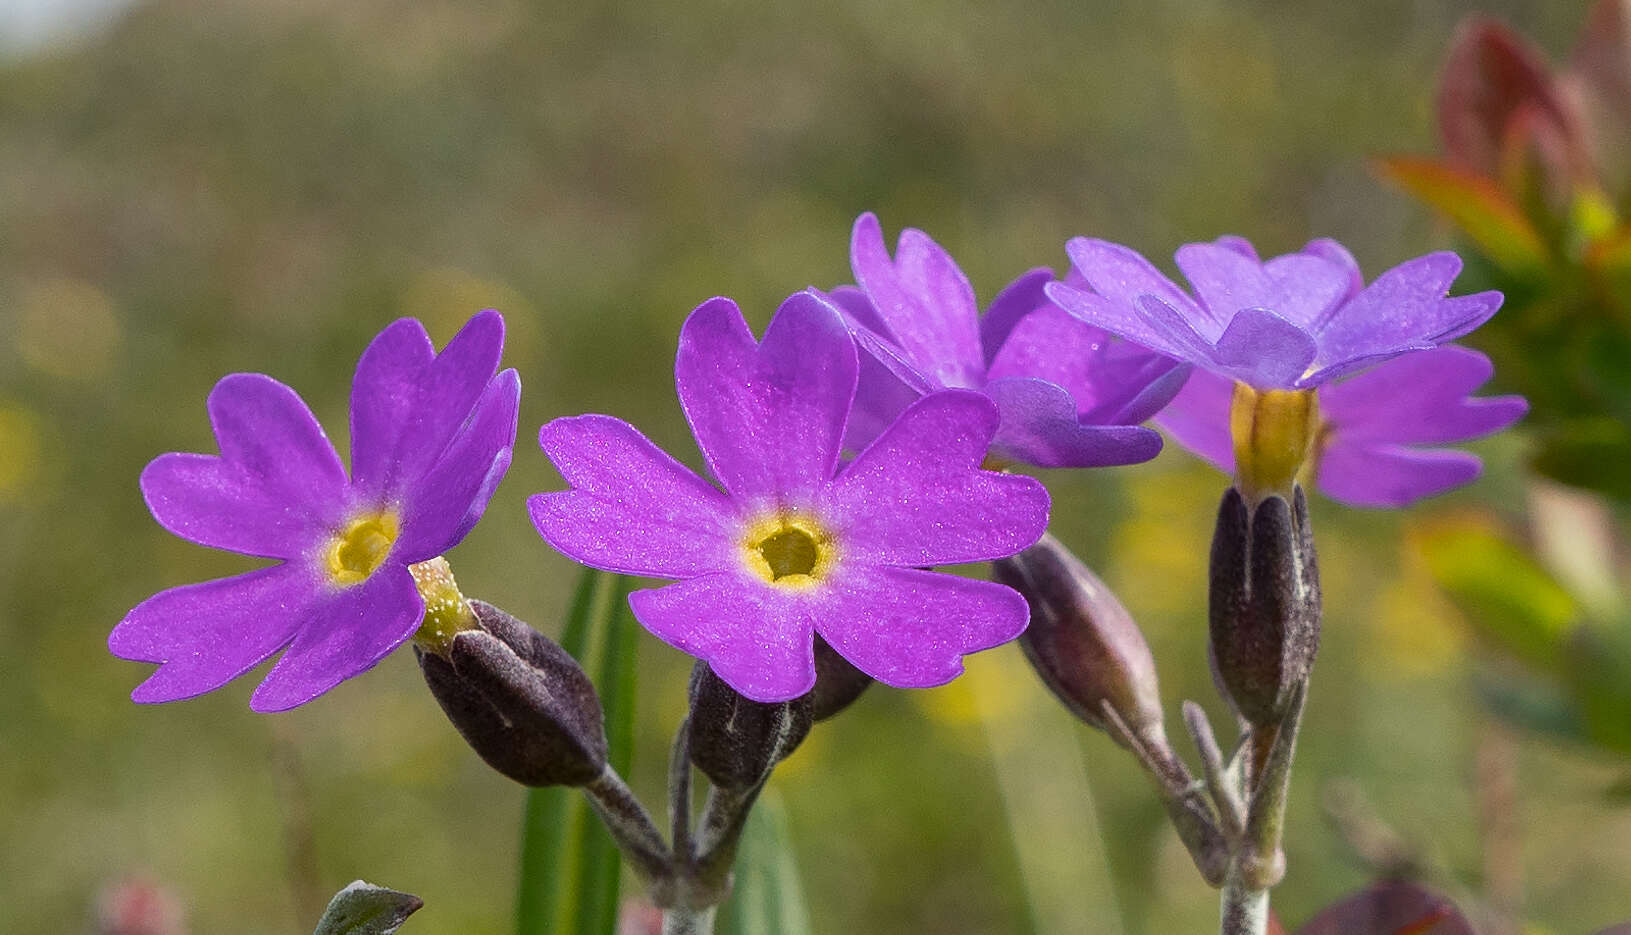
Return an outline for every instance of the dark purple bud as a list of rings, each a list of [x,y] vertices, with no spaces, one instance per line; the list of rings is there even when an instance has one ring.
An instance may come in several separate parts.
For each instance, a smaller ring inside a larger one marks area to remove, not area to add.
[[[1142,632],[1113,592],[1087,567],[1051,535],[1044,535],[1039,542],[1017,555],[994,563],[996,579],[1023,594],[1031,608],[1031,622],[1018,640],[1028,659],[1055,696],[1083,721],[1102,730],[1107,729],[1102,706],[1108,702],[1136,736],[1161,723],[1162,715],[1154,660]]]
[[[817,678],[811,694],[812,712],[815,721],[824,720],[837,714],[856,700],[874,682],[871,677],[862,672],[831,647],[824,639],[817,635],[814,641],[814,654]]]
[[[1265,497],[1250,514],[1240,491],[1230,487],[1220,505],[1210,561],[1210,644],[1214,675],[1221,691],[1245,720],[1255,726],[1278,725],[1295,687],[1307,678],[1318,647],[1321,605],[1316,558],[1305,496],[1300,486],[1294,489],[1292,505],[1278,495]]]
[[[1298,935],[1402,935],[1473,935],[1474,930],[1463,915],[1446,898],[1417,883],[1401,880],[1379,882],[1322,910],[1298,931]]]
[[[454,726],[476,752],[498,772],[527,786],[582,786],[598,778],[606,765],[607,748],[602,711],[595,689],[576,661],[557,644],[503,611],[480,601],[470,600],[480,628],[458,631],[449,642],[446,657],[415,648],[427,685]]]
[[[780,703],[757,702],[742,696],[712,672],[706,663],[699,661],[693,669],[690,685],[689,746],[691,762],[718,788],[738,791],[754,787],[766,777],[774,765],[792,753],[808,733],[813,723],[811,693]]]

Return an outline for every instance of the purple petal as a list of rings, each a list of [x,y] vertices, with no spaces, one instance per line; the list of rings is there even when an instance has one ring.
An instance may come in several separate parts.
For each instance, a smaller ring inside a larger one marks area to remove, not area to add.
[[[1142,256],[1128,247],[1097,239],[1078,237],[1067,242],[1066,249],[1075,271],[1081,275],[1096,293],[1109,300],[1113,305],[1130,312],[1144,295],[1154,296],[1186,316],[1206,320],[1210,314]],[[1108,323],[1086,318],[1092,323],[1151,347],[1156,346],[1134,334],[1125,333]],[[1068,309],[1074,311],[1050,289],[1048,295]],[[1220,330],[1223,321],[1213,320]]]
[[[844,447],[851,451],[858,451],[866,447],[896,420],[905,408],[928,392],[909,385],[872,353],[861,353],[859,357],[859,376],[855,400],[846,428]]]
[[[466,424],[427,473],[402,492],[406,513],[396,552],[402,561],[410,564],[438,556],[460,542],[480,519],[510,464],[517,430],[520,383],[516,371],[509,368],[491,380]]]
[[[1453,253],[1441,252],[1414,259],[1389,270],[1353,299],[1341,305],[1311,329],[1319,340],[1321,369],[1359,358],[1428,347],[1459,337],[1486,321],[1500,305],[1500,293],[1489,292],[1446,299],[1447,289],[1462,267],[1460,259]]]
[[[990,382],[985,393],[997,403],[1002,419],[992,449],[1022,463],[1044,468],[1095,467],[1139,463],[1155,457],[1162,447],[1158,433],[1137,426],[1088,424],[1081,421],[1071,395],[1058,385],[1037,378],[1011,377]]]
[[[1138,305],[1120,303],[1096,294],[1079,290],[1064,283],[1056,282],[1045,285],[1045,293],[1054,304],[1089,326],[1101,329],[1171,357],[1186,360],[1204,360],[1209,358],[1209,349],[1197,354],[1191,341],[1174,341],[1168,338],[1166,329],[1155,327]]]
[[[1244,309],[1236,314],[1218,342],[1215,354],[1218,370],[1259,388],[1290,388],[1305,371],[1318,352],[1314,339],[1302,329],[1271,312],[1260,309]]]
[[[109,650],[117,657],[162,665],[132,693],[133,700],[142,703],[159,703],[189,698],[214,690],[260,664],[291,640],[319,586],[306,567],[296,564],[282,564],[238,576],[179,587],[156,594],[133,609],[114,629],[108,639]]]
[[[1233,251],[1254,262],[1261,262],[1259,255],[1254,247],[1246,238],[1235,235],[1225,235],[1217,238],[1212,242],[1217,245]]]
[[[1327,238],[1320,238],[1311,241],[1304,246],[1302,253],[1319,257],[1336,266],[1345,273],[1346,283],[1344,298],[1351,298],[1363,291],[1364,285],[1362,272],[1357,262],[1349,251],[1337,241]]]
[[[1235,380],[1196,368],[1171,403],[1156,416],[1156,422],[1186,449],[1211,463],[1227,474],[1234,474],[1233,444],[1230,433],[1230,416]]]
[[[155,458],[144,470],[139,484],[150,510],[161,525],[174,534],[203,545],[254,555],[291,559],[306,553],[336,525],[343,510],[338,492],[328,494],[325,501],[317,503],[294,501],[279,493],[274,482],[254,474],[241,466],[212,455],[172,453]]]
[[[391,562],[381,567],[367,580],[355,586],[336,589],[307,606],[293,642],[252,695],[250,707],[257,712],[278,712],[304,704],[344,681],[373,667],[385,656],[410,638],[423,620],[424,604],[407,566]]]
[[[564,554],[587,565],[620,573],[668,577],[687,577],[732,566],[740,522],[728,497],[657,447],[626,422],[601,414],[553,420],[540,430],[540,445],[573,490],[534,495],[527,503],[533,522],[546,542]]]
[[[1120,382],[1129,389],[1142,387],[1124,398],[1106,400],[1093,410],[1083,414],[1083,421],[1102,424],[1139,424],[1148,420],[1165,408],[1182,388],[1192,370],[1192,366],[1152,352],[1146,352],[1142,360],[1134,360],[1131,353],[1124,355],[1112,355],[1112,360],[1108,361],[1100,378],[1101,383]],[[1123,342],[1129,352],[1136,346]]]
[[[1318,487],[1328,496],[1351,505],[1373,507],[1402,507],[1422,498],[1444,492],[1471,482],[1481,473],[1481,459],[1465,452],[1442,449],[1418,450],[1395,445],[1370,446],[1359,444],[1345,444],[1337,436],[1321,456],[1318,472]]]
[[[1305,329],[1314,322],[1323,320],[1330,311],[1351,296],[1353,270],[1316,254],[1305,252],[1276,257],[1264,264],[1263,269],[1273,283],[1278,295],[1272,310],[1287,320]]]
[[[1529,407],[1522,397],[1467,398],[1494,374],[1488,357],[1468,348],[1448,345],[1397,357],[1351,379],[1327,385],[1319,392],[1322,418],[1334,425],[1342,440],[1358,443],[1431,444],[1468,440],[1504,429],[1522,417]]]
[[[1197,331],[1192,319],[1184,317],[1179,310],[1153,296],[1142,296],[1137,303],[1137,309],[1152,330],[1161,336],[1162,344],[1175,350],[1169,352],[1160,345],[1150,344],[1146,345],[1176,358],[1206,365],[1215,365],[1217,351],[1214,340]]]
[[[1281,295],[1261,264],[1228,247],[1210,243],[1189,243],[1176,250],[1175,262],[1192,286],[1196,297],[1210,314],[1202,320],[1213,326],[1204,332],[1208,337],[1216,341],[1237,311],[1249,308],[1276,309]]]
[[[676,364],[676,381],[681,405],[710,469],[731,494],[747,497],[806,494],[832,477],[841,447],[844,426],[856,388],[858,365],[856,348],[838,310],[808,290],[789,297],[775,315],[761,343],[757,344],[735,304],[724,298],[711,299],[694,310],[682,328]]]
[[[998,409],[988,398],[970,391],[950,390],[932,394],[913,404],[875,443],[862,452],[824,493],[819,511],[841,539],[841,560],[917,566],[987,560],[1014,554],[1036,541],[1046,527],[1049,500],[1045,489],[1034,479],[978,469],[998,425]]]
[[[1074,400],[1075,410],[1086,424],[1129,424],[1142,421],[1168,401],[1182,383],[1181,377],[1157,389],[1153,395],[1145,392],[1179,366],[1175,361],[1114,337],[1053,305],[1030,313],[1015,325],[988,372],[989,381],[1010,377],[1035,377],[1063,387]]]
[[[870,331],[886,341],[893,343],[895,338],[864,291],[855,286],[840,286],[820,294],[831,304],[837,307],[854,330],[856,326],[862,329]]]
[[[1095,407],[1101,391],[1093,370],[1104,349],[1115,339],[1105,330],[1088,324],[1059,307],[1050,305],[1038,309],[1014,324],[1006,341],[997,352],[988,372],[989,380],[1016,377],[1033,377],[1059,385],[1075,397],[1079,412]]]
[[[142,473],[142,492],[157,522],[176,535],[205,545],[263,556],[286,558],[299,556],[340,519],[346,507],[344,468],[313,415],[293,390],[263,374],[232,374],[217,383],[206,404],[222,455],[168,454],[155,459]]]
[[[833,580],[833,592],[823,601],[816,618],[816,629],[841,655],[865,673],[886,684],[905,688],[928,687],[947,683],[963,672],[962,656],[1010,641],[1025,629],[1029,615],[1025,600],[1015,591],[993,583],[914,569],[864,567],[845,570]]]
[[[473,317],[438,356],[419,321],[402,318],[382,331],[362,354],[354,379],[351,399],[352,473],[354,485],[371,498],[393,496],[424,474],[438,458],[468,417],[497,368],[502,350],[504,327],[499,312],[488,310]]]
[[[859,216],[852,231],[851,262],[853,272],[896,341],[918,368],[942,386],[978,386],[984,373],[984,358],[978,331],[979,310],[970,284],[951,256],[923,232],[910,228],[902,231],[893,262],[888,255],[878,218],[869,212]]]
[[[1053,270],[1046,268],[1036,268],[1023,274],[998,293],[980,321],[980,336],[986,365],[989,369],[1017,323],[1029,314],[1050,304],[1044,287],[1054,279]]]
[[[636,617],[649,631],[675,648],[706,661],[715,673],[740,694],[760,702],[786,701],[808,692],[815,682],[811,592],[787,592],[731,571],[706,575],[653,590],[635,591],[628,599]]]

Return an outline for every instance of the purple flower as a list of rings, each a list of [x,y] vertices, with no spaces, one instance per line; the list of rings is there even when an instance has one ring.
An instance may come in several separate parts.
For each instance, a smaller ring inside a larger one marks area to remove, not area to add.
[[[1460,451],[1426,446],[1463,441],[1489,434],[1510,426],[1528,410],[1527,402],[1520,396],[1473,398],[1469,395],[1491,378],[1492,365],[1482,353],[1458,346],[1448,345],[1397,357],[1362,374],[1321,386],[1317,392],[1318,421],[1311,459],[1319,489],[1332,498],[1356,506],[1399,507],[1471,482],[1482,471],[1479,457]],[[1235,472],[1235,454],[1228,426],[1234,386],[1229,379],[1197,370],[1175,400],[1156,419],[1182,445],[1227,472]]]
[[[851,265],[859,287],[841,287],[833,292],[861,346],[866,349],[847,444],[857,449],[875,438],[913,401],[939,389],[976,389],[996,402],[1001,420],[991,449],[998,458],[1043,467],[1085,467],[1137,463],[1154,457],[1162,447],[1158,433],[1137,426],[1162,408],[1178,390],[1188,369],[1170,359],[1116,338],[1057,309],[1042,291],[1054,274],[1044,267],[1026,272],[996,296],[982,319],[971,285],[950,255],[919,229],[903,230],[894,259],[889,256],[877,217],[869,212],[858,217],[852,233]]]
[[[884,683],[907,687],[940,685],[961,673],[961,655],[1011,641],[1028,622],[1024,599],[1006,586],[923,570],[923,566],[985,560],[1014,554],[1039,539],[1047,523],[1048,496],[1035,480],[979,469],[999,420],[995,405],[978,393],[956,390],[933,393],[913,403],[853,461],[840,467],[839,454],[857,383],[858,353],[836,308],[808,290],[786,299],[759,343],[730,299],[712,298],[692,312],[681,332],[675,372],[679,400],[718,489],[663,452],[627,423],[601,414],[557,419],[540,430],[540,444],[572,489],[535,495],[528,501],[534,523],[547,543],[583,564],[616,572],[683,580],[629,597],[636,617],[660,639],[704,661],[737,692],[760,702],[792,699],[809,690],[815,679],[812,639],[818,633],[856,667]]]
[[[247,574],[166,590],[141,603],[115,627],[108,642],[115,656],[162,664],[132,695],[137,702],[176,701],[215,689],[289,647],[252,695],[251,708],[262,712],[297,707],[371,667],[416,632],[425,608],[409,566],[436,557],[460,541],[477,522],[508,466],[516,432],[519,380],[513,369],[495,375],[503,344],[503,318],[491,310],[474,317],[438,356],[419,321],[399,319],[374,339],[358,363],[351,398],[352,471],[350,479],[321,427],[295,391],[263,374],[234,374],[223,378],[209,394],[208,410],[221,455],[170,453],[151,461],[141,476],[142,492],[155,519],[169,531],[199,544],[283,561]]]
[[[1226,236],[1212,243],[1187,244],[1177,251],[1175,260],[1193,288],[1193,296],[1174,284],[1139,254],[1121,245],[1079,237],[1066,244],[1075,270],[1091,288],[1091,292],[1060,282],[1046,286],[1047,296],[1080,319],[1175,358],[1259,389],[1307,389],[1407,352],[1431,348],[1469,333],[1489,318],[1501,304],[1497,291],[1447,298],[1447,289],[1462,267],[1454,253],[1436,252],[1398,265],[1365,286],[1356,262],[1342,246],[1331,240],[1313,240],[1301,251],[1262,262],[1247,240]]]

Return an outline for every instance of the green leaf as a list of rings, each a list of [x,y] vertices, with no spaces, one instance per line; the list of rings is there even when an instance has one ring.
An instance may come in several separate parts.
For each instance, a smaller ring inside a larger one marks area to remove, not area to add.
[[[1560,739],[1584,744],[1589,742],[1586,726],[1574,698],[1552,679],[1538,678],[1511,671],[1480,670],[1474,674],[1474,688],[1481,702],[1491,713],[1513,725]]]
[[[1589,739],[1598,746],[1625,755],[1631,755],[1631,629],[1623,627],[1583,626],[1571,641],[1569,649],[1569,681],[1579,705]]]
[[[1428,159],[1401,156],[1377,160],[1377,170],[1384,176],[1427,205],[1441,212],[1499,267],[1509,274],[1522,278],[1542,274],[1548,264],[1548,250],[1532,224],[1492,180]]]
[[[721,920],[720,935],[810,935],[811,925],[791,846],[784,808],[772,790],[765,790],[750,814],[736,859],[735,884]]]
[[[1631,501],[1631,473],[1625,468],[1631,457],[1631,429],[1617,419],[1606,417],[1572,419],[1542,436],[1532,465],[1538,472],[1562,483],[1594,491],[1622,501]]]
[[[520,935],[614,935],[617,921],[621,860],[615,844],[577,790],[559,787],[532,789],[528,791],[522,837],[516,931]],[[634,718],[635,625],[627,601],[631,580],[584,568],[559,643],[579,661],[596,685],[603,705],[611,766],[621,774],[628,773]]]
[[[407,918],[424,904],[419,898],[409,894],[394,891],[356,880],[332,897],[313,935],[390,935],[398,930]]]
[[[1580,614],[1576,600],[1530,556],[1491,528],[1477,523],[1452,522],[1430,525],[1414,535],[1432,577],[1480,635],[1524,663],[1554,673],[1562,666],[1566,639]]]

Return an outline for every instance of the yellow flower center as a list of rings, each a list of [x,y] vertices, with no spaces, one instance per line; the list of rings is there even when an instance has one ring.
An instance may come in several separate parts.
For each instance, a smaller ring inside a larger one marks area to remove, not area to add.
[[[798,589],[807,588],[819,582],[831,569],[836,552],[831,536],[808,516],[779,512],[750,524],[743,542],[743,557],[749,568],[766,581],[779,587]]]
[[[1235,456],[1237,485],[1247,500],[1254,504],[1269,495],[1278,494],[1290,499],[1292,486],[1304,469],[1312,465],[1322,430],[1315,390],[1258,390],[1238,381],[1235,385],[1230,414],[1230,428]]]
[[[324,552],[325,566],[334,583],[343,586],[350,586],[364,581],[384,562],[400,532],[400,520],[394,511],[386,510],[358,516],[332,538]]]

